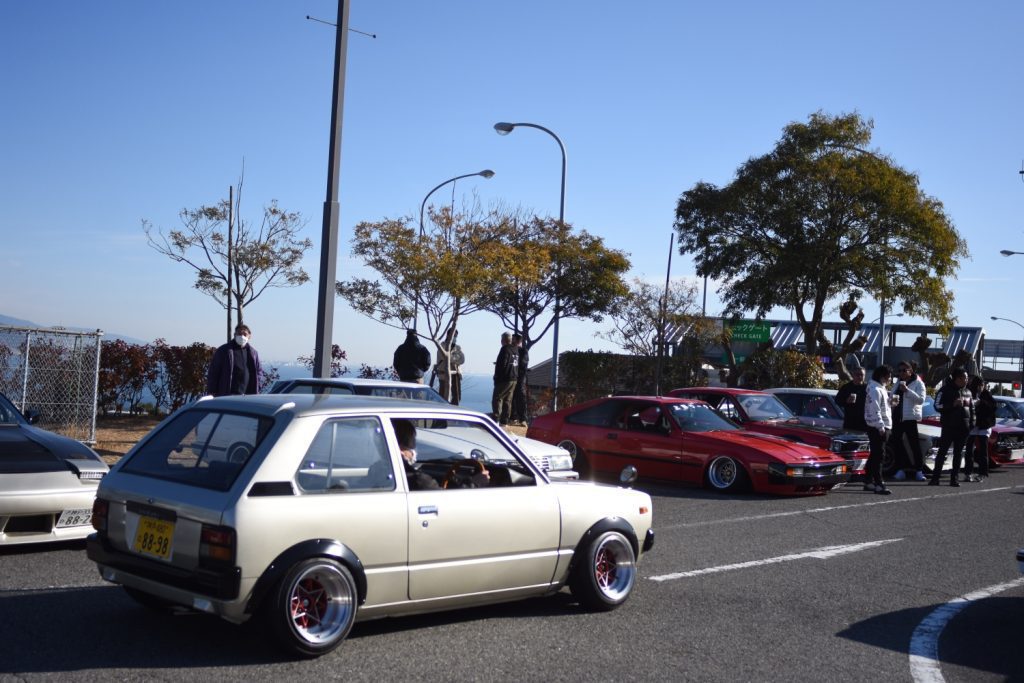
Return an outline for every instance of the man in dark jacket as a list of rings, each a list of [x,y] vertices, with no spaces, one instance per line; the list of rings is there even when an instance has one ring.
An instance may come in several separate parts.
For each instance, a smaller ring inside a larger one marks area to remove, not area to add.
[[[501,335],[501,348],[496,360],[493,378],[494,382],[494,388],[492,396],[492,410],[495,420],[504,425],[509,424],[513,396],[518,375],[518,358],[517,347],[512,344],[512,335],[506,332]]]
[[[261,368],[257,351],[249,343],[251,336],[250,328],[242,323],[235,327],[235,335],[233,339],[217,348],[213,355],[208,369],[207,386],[207,393],[214,396],[258,394]]]
[[[512,335],[512,344],[516,348],[518,355],[517,377],[512,399],[511,424],[526,426],[528,417],[528,402],[527,381],[529,357],[528,352],[524,346],[522,336],[517,333]]]
[[[975,422],[974,403],[972,395],[967,386],[967,373],[961,366],[953,370],[936,396],[935,407],[940,412],[941,430],[940,441],[931,479],[928,485],[939,485],[943,465],[951,443],[954,451],[950,486],[959,486],[959,472],[965,444]]]
[[[866,395],[865,372],[862,367],[857,367],[850,370],[852,380],[843,385],[837,392],[836,401],[842,408],[844,412],[843,428],[867,431],[867,425],[865,419],[865,399]]]
[[[407,333],[406,340],[396,348],[393,358],[393,366],[401,381],[423,383],[423,377],[425,373],[431,366],[431,354],[420,341],[415,330],[409,329]]]

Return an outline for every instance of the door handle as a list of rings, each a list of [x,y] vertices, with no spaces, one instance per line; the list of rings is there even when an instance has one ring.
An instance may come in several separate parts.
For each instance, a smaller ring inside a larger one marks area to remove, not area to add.
[[[436,506],[432,505],[426,506],[420,506],[418,509],[418,513],[422,515],[438,515],[438,510]]]

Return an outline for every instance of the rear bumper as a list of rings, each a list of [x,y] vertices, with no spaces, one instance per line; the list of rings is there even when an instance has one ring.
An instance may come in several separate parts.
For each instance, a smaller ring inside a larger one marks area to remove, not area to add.
[[[86,540],[87,557],[99,566],[100,573],[104,579],[118,583],[122,583],[116,576],[122,573],[219,601],[234,601],[239,597],[241,578],[241,568],[235,567],[221,571],[200,568],[185,570],[116,550],[99,533],[92,533]]]

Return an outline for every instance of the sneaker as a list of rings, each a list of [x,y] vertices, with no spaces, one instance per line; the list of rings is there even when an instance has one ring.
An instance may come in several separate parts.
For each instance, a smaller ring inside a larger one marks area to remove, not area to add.
[[[951,479],[951,480],[949,485],[953,487],[959,487],[960,485],[959,481],[955,478]]]
[[[886,487],[881,485],[875,487],[875,493],[881,495],[891,495],[892,491]]]
[[[923,471],[918,471],[915,476],[916,481],[923,482],[921,481],[926,481],[926,477]]]
[[[896,481],[904,481],[906,478],[906,473],[902,470],[898,470],[892,478]]]
[[[981,477],[978,475],[973,474],[968,476],[968,481],[972,483],[978,483],[982,481]]]
[[[867,483],[863,485],[863,490],[867,492],[874,492],[876,488],[874,484],[872,483]]]
[[[937,486],[941,483],[940,482],[937,478],[933,478],[928,481],[928,485],[931,486]]]

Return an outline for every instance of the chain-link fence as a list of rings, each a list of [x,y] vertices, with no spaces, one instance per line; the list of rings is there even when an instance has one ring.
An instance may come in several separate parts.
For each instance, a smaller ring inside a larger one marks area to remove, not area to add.
[[[68,436],[88,444],[95,444],[98,379],[102,332],[77,332],[59,329],[24,328],[0,326],[0,390],[23,412],[34,409],[39,415],[36,426]]]

